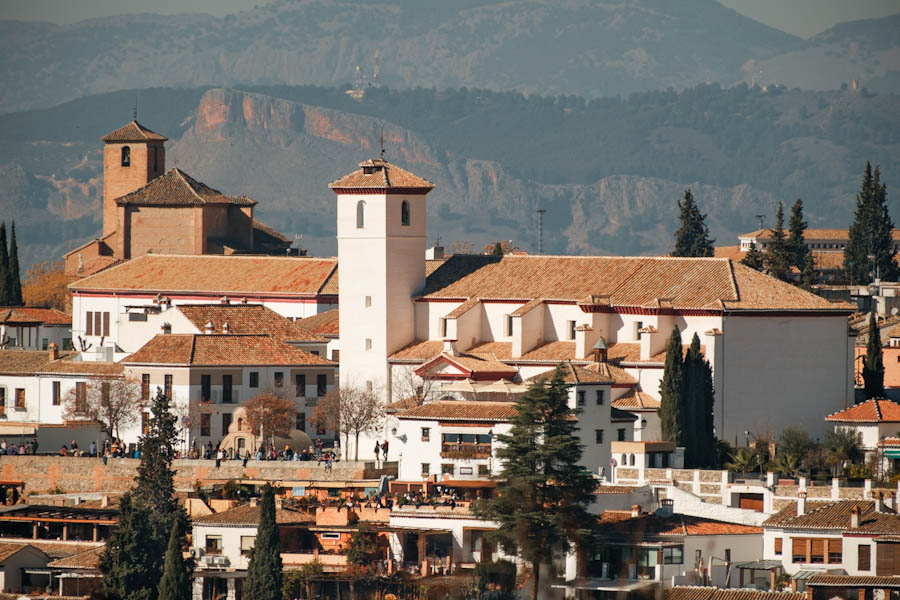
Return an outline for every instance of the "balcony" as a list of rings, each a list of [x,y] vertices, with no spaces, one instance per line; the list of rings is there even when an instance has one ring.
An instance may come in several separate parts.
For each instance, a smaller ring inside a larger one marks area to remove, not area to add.
[[[491,443],[453,443],[443,442],[441,450],[441,457],[455,459],[487,459],[491,457]]]

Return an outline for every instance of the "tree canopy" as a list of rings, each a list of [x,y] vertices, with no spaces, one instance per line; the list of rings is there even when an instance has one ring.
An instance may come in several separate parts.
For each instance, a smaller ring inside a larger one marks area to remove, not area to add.
[[[281,556],[280,539],[276,521],[275,501],[273,488],[268,484],[263,488],[259,506],[260,510],[256,538],[249,557],[249,563],[243,591],[244,600],[275,600],[281,598],[283,585],[282,574],[283,568]]]
[[[876,166],[874,171],[867,161],[860,184],[860,189],[857,194],[854,218],[849,230],[849,239],[844,251],[844,263],[848,278],[852,284],[864,284],[877,277],[887,281],[896,281],[898,277],[898,267],[894,259],[895,255],[892,236],[894,225],[888,211],[886,187],[880,180],[880,169]]]
[[[776,227],[772,230],[773,238],[767,249],[764,262],[766,271],[769,275],[782,281],[789,282],[793,281],[791,270],[793,259],[793,255],[784,231],[784,217],[783,204],[779,202],[776,214]]]
[[[883,352],[877,318],[874,308],[870,313],[867,342],[867,350],[862,372],[865,394],[867,399],[884,397],[884,375]]]
[[[702,214],[696,204],[690,189],[685,189],[682,201],[677,202],[681,213],[679,214],[680,226],[675,235],[675,246],[671,256],[682,257],[712,257],[714,253],[713,244],[715,240],[710,239],[708,227],[705,222],[706,215]]]

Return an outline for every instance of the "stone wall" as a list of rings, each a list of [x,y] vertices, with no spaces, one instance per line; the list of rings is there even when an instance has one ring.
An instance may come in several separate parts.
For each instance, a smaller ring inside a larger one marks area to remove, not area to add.
[[[106,466],[101,458],[46,456],[0,456],[0,480],[25,481],[25,494],[54,492],[67,493],[122,492],[131,489],[140,460],[131,459],[108,459]],[[292,481],[297,480],[336,481],[366,479],[376,479],[383,475],[397,475],[397,463],[387,463],[383,469],[375,469],[375,462],[336,462],[330,472],[313,461],[249,461],[245,469],[240,461],[223,461],[218,469],[213,460],[177,460],[174,464],[176,470],[175,485],[177,491],[193,490],[198,483],[222,482],[232,479],[254,479]]]

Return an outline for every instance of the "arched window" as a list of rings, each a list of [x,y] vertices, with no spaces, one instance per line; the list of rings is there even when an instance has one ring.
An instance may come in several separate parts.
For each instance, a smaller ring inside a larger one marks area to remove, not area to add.
[[[121,166],[126,167],[130,166],[130,146],[123,146],[121,150]]]
[[[411,218],[410,215],[410,205],[408,201],[404,200],[401,204],[401,226],[409,226]]]
[[[635,464],[635,455],[633,454],[632,453],[629,457],[629,464],[630,466],[634,466]]]
[[[366,205],[364,201],[360,200],[357,204],[356,213],[357,228],[365,228],[365,217]]]

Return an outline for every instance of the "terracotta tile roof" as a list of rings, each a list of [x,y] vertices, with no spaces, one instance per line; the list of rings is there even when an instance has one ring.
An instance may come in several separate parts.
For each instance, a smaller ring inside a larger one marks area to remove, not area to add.
[[[389,360],[400,361],[423,362],[432,358],[440,354],[443,348],[443,342],[439,340],[428,340],[424,341],[415,341],[394,353],[389,358]]]
[[[412,173],[381,159],[363,161],[359,165],[359,169],[329,184],[330,188],[334,190],[371,189],[388,189],[392,188],[432,190],[434,185],[426,180],[417,176]]]
[[[720,246],[714,247],[714,256],[717,258],[727,258],[736,261],[742,260],[746,254],[746,252],[741,250],[740,245],[736,245],[732,246]]]
[[[290,345],[268,335],[176,334],[158,334],[134,353],[122,360],[122,364],[160,364],[190,366],[261,365],[322,366],[336,366],[333,362]]]
[[[39,372],[42,374],[57,374],[76,375],[99,376],[121,376],[124,371],[124,366],[120,363],[101,361],[92,361],[70,360],[61,359],[60,360],[48,362]]]
[[[246,196],[227,196],[216,190],[196,180],[177,168],[173,168],[164,174],[154,179],[144,186],[115,200],[118,206],[131,205],[144,206],[148,205],[167,206],[200,206],[218,204],[230,204],[240,206],[254,206],[258,202]]]
[[[515,363],[532,361],[547,362],[555,364],[564,361],[577,361],[575,354],[575,342],[565,341],[551,341],[540,345],[526,352],[519,358],[512,358],[512,342],[483,342],[470,348],[467,353],[477,356],[494,358]]]
[[[194,525],[254,526],[259,523],[260,506],[247,503],[222,512],[210,514],[193,519]],[[276,508],[276,523],[280,524],[303,523],[315,523],[315,516],[308,512],[284,507]]]
[[[339,293],[339,279],[336,259],[331,259],[335,261],[335,267],[327,277],[319,292],[320,294],[327,295],[333,295],[337,296]]]
[[[50,362],[49,351],[15,350],[0,350],[0,374],[9,375],[31,375],[37,373],[46,365]]]
[[[136,141],[140,142],[147,141],[167,141],[167,138],[150,130],[139,123],[135,120],[132,121],[120,128],[107,134],[100,139],[104,142],[119,142]]]
[[[80,278],[86,277],[100,272],[110,267],[123,262],[123,260],[119,258],[111,256],[99,256],[84,262],[82,269],[74,273],[74,275]]]
[[[339,335],[339,309],[331,309],[306,318],[301,320],[300,324],[308,330],[316,334],[326,336],[335,336]]]
[[[447,258],[443,258],[439,259],[426,259],[425,264],[426,277],[428,276],[438,268],[446,262]]]
[[[558,299],[592,304],[592,298],[602,297],[613,307],[629,307],[689,309],[720,311],[727,310],[788,310],[842,312],[850,310],[849,305],[836,304],[726,259],[708,258],[636,257],[517,256],[454,255],[428,276],[423,298],[440,298],[518,299],[526,302],[538,298]]]
[[[100,556],[104,550],[104,546],[91,548],[70,556],[51,561],[47,566],[51,568],[70,569],[99,569]]]
[[[542,305],[543,303],[543,298],[536,298],[527,302],[511,314],[511,316],[523,316],[529,312],[533,309]]]
[[[842,251],[821,252],[813,251],[812,254],[815,268],[823,270],[839,270],[844,268],[844,255]]]
[[[712,587],[686,586],[676,586],[665,593],[666,600],[806,600],[806,592],[777,592],[748,589],[727,589]]]
[[[622,396],[621,396],[609,404],[613,407],[625,410],[659,410],[661,401],[653,397],[646,393],[638,391],[634,389],[631,389]]]
[[[287,294],[318,295],[337,265],[336,259],[326,259],[289,257],[186,255],[157,255],[149,254],[131,260],[70,284],[70,289],[77,290],[141,291],[155,293],[184,293],[193,292],[235,296],[266,294],[276,295]]]
[[[286,341],[326,341],[310,331],[299,321],[293,321],[260,304],[183,304],[176,307],[200,332],[204,332],[207,324],[212,323],[214,331],[221,333],[226,322],[231,334],[267,334]]]
[[[729,535],[762,534],[763,529],[759,527],[718,521],[694,516],[677,514],[670,517],[663,517],[652,514],[642,514],[633,518],[630,511],[605,511],[599,518],[601,533],[609,535],[620,535],[624,534],[630,537],[637,538],[661,536]]]
[[[615,381],[610,377],[605,369],[590,369],[574,364],[569,361],[561,362],[563,379],[566,383],[573,384],[611,384]],[[526,381],[535,381],[552,378],[554,370],[549,370],[531,377]]]
[[[9,558],[29,545],[25,543],[0,543],[0,564],[2,564]]]
[[[72,319],[70,315],[55,309],[49,308],[19,307],[0,307],[0,323],[28,323],[52,325],[71,325]]]
[[[429,420],[450,420],[469,421],[506,422],[516,414],[516,404],[511,402],[456,401],[439,401],[428,403],[396,414],[397,418],[406,419]]]
[[[871,501],[846,500],[833,502],[808,502],[804,516],[797,516],[796,503],[791,503],[765,521],[763,525],[767,527],[839,530],[870,534],[900,534],[900,516],[886,508],[880,513],[875,511],[875,503]],[[859,528],[850,529],[850,514],[855,505],[860,508]]]
[[[823,240],[846,241],[850,238],[848,229],[816,229],[808,228],[804,234],[804,239],[809,240]],[[747,238],[752,237],[764,240],[769,240],[774,238],[774,230],[770,228],[765,228],[738,236]],[[891,237],[895,240],[900,240],[900,229],[893,229]]]
[[[842,410],[831,414],[826,417],[826,421],[840,422],[878,423],[883,422],[900,422],[900,404],[890,400],[884,399],[871,399]]]
[[[452,355],[448,353],[442,353],[419,367],[418,370],[427,370],[435,361],[447,361],[455,364],[474,375],[479,373],[486,374],[496,374],[502,377],[511,378],[517,374],[517,369],[499,361],[474,355],[467,353],[461,353],[456,355]]]
[[[900,588],[900,577],[894,576],[859,576],[837,575],[825,573],[817,573],[807,580],[807,586],[818,587],[830,587],[853,588],[866,587],[887,588],[896,589]]]
[[[59,542],[50,542],[34,541],[29,543],[46,554],[53,559],[57,559],[72,556],[95,548],[102,547],[95,544],[87,544]]]
[[[259,232],[278,241],[289,245],[293,243],[293,241],[269,226],[261,222],[256,218],[254,217],[253,223],[254,233],[254,239]]]
[[[665,349],[646,360],[640,360],[640,343],[636,342],[621,342],[608,345],[607,357],[610,362],[629,364],[664,364],[666,352]],[[689,344],[683,344],[683,352],[686,354],[690,346]],[[701,345],[701,353],[704,357],[706,353],[705,345]]]
[[[450,319],[457,318],[461,316],[467,312],[480,304],[480,300],[476,298],[471,298],[462,303],[462,304],[447,314],[446,317]]]

